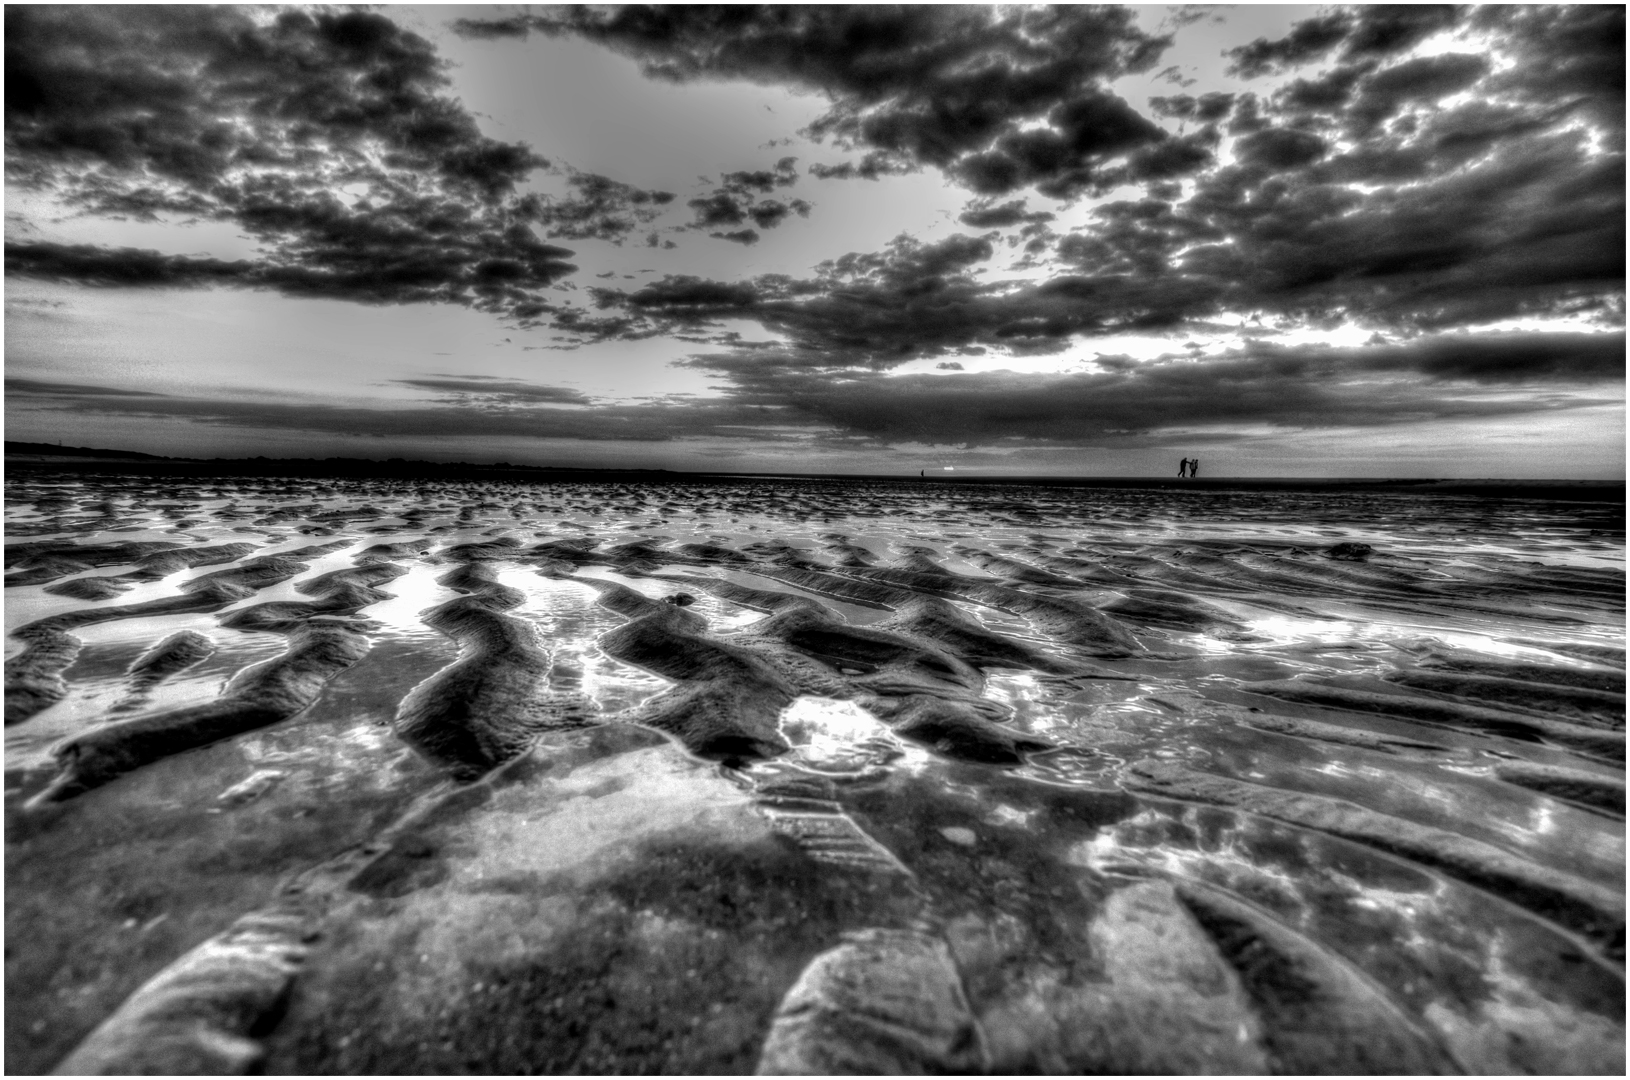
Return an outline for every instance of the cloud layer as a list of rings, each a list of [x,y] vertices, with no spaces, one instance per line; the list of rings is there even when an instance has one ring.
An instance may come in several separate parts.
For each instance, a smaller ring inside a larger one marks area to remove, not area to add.
[[[529,226],[535,221],[552,236],[620,238],[673,196],[647,192],[597,176],[573,173],[564,200],[517,194],[519,184],[548,163],[525,145],[488,139],[460,103],[446,94],[445,65],[428,42],[378,13],[183,7],[23,7],[6,12],[6,162],[8,181],[24,189],[47,190],[85,213],[148,220],[177,215],[230,222],[260,243],[263,256],[242,262],[27,242],[8,245],[8,272],[109,284],[240,284],[365,303],[452,302],[501,313],[536,311],[541,291],[573,271],[570,250],[543,242]]]
[[[575,390],[511,380],[440,376],[399,380],[402,385],[434,394],[432,406],[377,409],[159,395],[98,386],[7,379],[7,392],[15,404],[86,414],[184,418],[212,425],[387,437],[477,435],[653,442],[702,438],[857,445],[936,444],[983,448],[1161,445],[1200,430],[1225,441],[1238,428],[1322,429],[1365,428],[1564,412],[1622,402],[1624,336],[1620,334],[1499,334],[1356,348],[1253,346],[1210,360],[1171,356],[1139,364],[1106,358],[1089,371],[1023,375],[1008,371],[902,375],[810,368],[789,351],[768,349],[696,357],[691,364],[721,377],[721,397],[675,397],[654,402],[598,403]]]
[[[922,166],[941,168],[978,192],[998,193],[1033,184],[1045,193],[1064,196],[1107,187],[1122,175],[1152,176],[1174,167],[1159,153],[1168,136],[1101,85],[1107,80],[1151,67],[1170,40],[1142,33],[1126,8],[837,7],[773,6],[712,7],[630,5],[612,9],[581,7],[496,20],[459,20],[454,27],[471,37],[574,35],[634,57],[649,77],[677,82],[728,78],[789,85],[826,94],[832,107],[809,128],[810,134],[866,153],[859,163],[827,167],[818,176],[875,176]]]
[[[817,175],[874,175],[932,166],[978,195],[961,219],[975,230],[1016,228],[1030,266],[1053,266],[1053,279],[1013,287],[940,272],[846,275],[839,259],[802,282],[764,279],[727,283],[756,297],[734,309],[815,349],[832,348],[876,362],[974,347],[1046,352],[1075,337],[1251,315],[1421,332],[1521,316],[1592,313],[1623,319],[1623,9],[1609,7],[1340,9],[1230,53],[1241,77],[1307,72],[1272,92],[1154,98],[1151,115],[1199,125],[1175,136],[1105,88],[1106,80],[1153,65],[1169,41],[1140,31],[1126,9],[848,8],[633,8],[567,10],[455,25],[465,35],[573,35],[633,56],[654,79],[751,79],[824,92],[831,104],[811,130],[865,153]],[[594,339],[705,318],[703,304],[665,311],[652,295],[594,292],[599,316],[542,293],[574,270],[569,251],[539,238],[621,240],[653,221],[675,196],[569,170],[566,197],[517,194],[517,185],[546,162],[525,145],[489,140],[445,89],[448,77],[430,44],[381,15],[160,8],[18,8],[8,17],[7,170],[14,184],[47,188],[98,214],[186,213],[232,221],[262,243],[265,257],[239,262],[21,241],[8,246],[9,273],[112,284],[243,284],[365,302],[462,302]],[[688,202],[694,230],[745,245],[811,204],[784,194],[799,178],[792,157],[767,170],[724,172],[712,190]],[[1045,211],[999,197],[1022,187],[1059,197],[1133,183],[1146,194],[1097,206],[1086,223],[1059,236]],[[1479,34],[1492,51],[1406,55],[1420,41],[1447,32]],[[849,258],[879,267],[910,259],[894,248]]]
[[[1232,87],[1130,101],[1114,80],[1155,68],[1171,44],[1122,7],[632,7],[556,9],[452,24],[471,41],[539,34],[612,50],[669,83],[748,82],[820,95],[825,106],[804,134],[824,142],[820,160],[711,171],[692,198],[569,167],[521,143],[492,140],[457,98],[436,47],[383,13],[260,9],[11,7],[6,11],[8,180],[89,215],[229,222],[260,245],[254,257],[224,258],[52,241],[19,231],[6,248],[7,274],[116,288],[242,286],[360,303],[461,303],[555,335],[552,346],[672,337],[678,363],[715,380],[717,396],[616,405],[561,386],[464,374],[408,375],[394,386],[430,396],[422,407],[373,410],[218,401],[24,378],[11,387],[19,401],[70,412],[185,417],[213,425],[406,434],[494,432],[591,439],[759,438],[1055,446],[1154,438],[1174,429],[1366,427],[1558,412],[1616,399],[1624,374],[1624,11],[1620,6],[1334,8],[1226,53]],[[804,178],[876,180],[932,170],[966,197],[954,235],[908,235],[785,273],[674,272],[616,287],[611,269],[576,287],[574,242],[661,244],[660,232],[751,246],[794,217],[823,213]],[[1168,343],[1154,361],[1091,355],[1102,339],[1130,334]],[[1058,357],[1051,375],[990,370],[1006,358]],[[1273,345],[1338,331],[1372,346]],[[1206,336],[1236,343],[1205,358],[1182,344]],[[1563,323],[1596,333],[1495,331]],[[563,193],[547,197],[528,185],[552,175]]]
[[[724,333],[712,339],[735,349],[689,361],[756,395],[783,383],[794,400],[813,409],[814,373],[854,380],[831,394],[884,392],[859,376],[922,359],[984,354],[1057,355],[1099,336],[1134,333],[1174,336],[1242,322],[1263,332],[1356,326],[1419,342],[1419,352],[1475,381],[1617,380],[1623,356],[1587,367],[1557,358],[1547,337],[1438,339],[1435,335],[1515,319],[1584,318],[1604,327],[1623,325],[1623,9],[1611,8],[1485,9],[1365,8],[1308,19],[1280,41],[1261,40],[1232,53],[1235,69],[1249,77],[1329,61],[1264,97],[1250,92],[1155,99],[1156,112],[1203,126],[1171,139],[1085,83],[1055,94],[1048,110],[1010,114],[1051,124],[1014,133],[990,126],[949,152],[887,147],[985,194],[962,213],[963,224],[988,231],[925,244],[903,235],[883,250],[830,260],[805,279],[768,275],[741,282],[673,277],[634,291],[595,290],[600,308],[623,316],[623,333],[703,333],[730,320],[751,319],[786,341],[769,350]],[[949,35],[939,59],[959,58],[951,82],[991,66],[1009,78],[1026,69],[1000,31],[1011,16],[982,12],[903,16],[860,76],[843,60],[824,61],[821,43],[862,26],[882,34],[869,15],[734,14],[728,31],[709,16],[670,21],[629,11],[534,18],[511,26],[587,36],[639,57],[653,75],[666,78],[749,77],[824,88],[835,102],[823,125],[865,144],[864,119],[908,114],[914,85],[936,85],[933,64],[919,56],[931,26]],[[1026,185],[1057,194],[1055,166],[1024,166],[1010,183],[986,183],[978,163],[1063,137],[1075,117],[1100,145],[1194,158],[1147,184],[1145,196],[1098,204],[1086,225],[1058,237],[1047,213],[991,194]],[[1318,366],[1289,365],[1282,374],[1286,401],[1342,363],[1357,373],[1433,375],[1429,368],[1379,366],[1386,351],[1336,352]],[[1004,229],[1033,266],[1051,262],[1051,277],[1005,280],[993,272]],[[1495,51],[1408,56],[1415,44],[1447,31],[1476,34]],[[1249,400],[1194,385],[1210,415],[1249,423],[1264,418]],[[949,380],[924,382],[922,407],[960,416],[952,428],[976,430]],[[1122,60],[1084,68],[1101,75],[1159,50],[1124,27]],[[957,36],[958,19],[990,20],[986,52]],[[1412,415],[1405,402],[1377,396],[1374,417]],[[1338,399],[1319,389],[1287,424]],[[781,43],[748,55],[733,48],[739,36]],[[816,413],[844,424],[867,412],[823,406]],[[1364,418],[1364,390],[1340,410]],[[994,385],[970,399],[997,407]],[[1048,32],[1067,38],[1074,24],[1050,23]],[[1161,415],[1188,415],[1169,401]],[[1227,161],[1212,155],[1229,138]]]

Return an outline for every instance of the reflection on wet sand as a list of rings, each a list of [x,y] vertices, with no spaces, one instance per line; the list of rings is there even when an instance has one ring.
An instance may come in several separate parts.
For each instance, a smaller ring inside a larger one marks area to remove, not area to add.
[[[94,478],[34,473],[7,487],[7,1051],[14,1070],[221,1072],[1623,1072],[1624,592],[1622,506],[1400,493],[1238,492],[776,481],[638,484]]]

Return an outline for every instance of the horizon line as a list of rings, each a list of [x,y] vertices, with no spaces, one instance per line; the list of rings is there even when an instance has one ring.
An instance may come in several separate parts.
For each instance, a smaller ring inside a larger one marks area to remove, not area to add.
[[[7,463],[21,466],[57,464],[83,466],[215,466],[282,464],[316,466],[422,466],[439,470],[453,469],[585,473],[658,474],[675,477],[772,478],[875,480],[913,480],[1042,483],[1130,482],[1168,486],[1213,486],[1219,484],[1405,484],[1521,486],[1625,486],[1625,478],[1385,476],[1249,476],[1211,475],[1198,477],[1134,474],[980,474],[980,466],[921,470],[916,478],[907,469],[896,472],[789,472],[760,469],[732,470],[695,470],[645,466],[532,465],[500,461],[439,461],[421,458],[319,457],[182,457],[121,450],[7,440],[4,449]],[[51,458],[69,459],[52,463]]]

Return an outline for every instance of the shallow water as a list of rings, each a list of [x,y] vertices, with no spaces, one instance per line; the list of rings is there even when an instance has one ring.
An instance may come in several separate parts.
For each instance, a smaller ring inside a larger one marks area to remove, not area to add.
[[[1624,554],[1623,505],[1394,493],[1244,492],[774,481],[646,485],[98,478],[14,474],[7,489],[7,1054],[14,1072],[49,1069],[80,1044],[133,1072],[165,1021],[136,990],[157,974],[183,971],[247,915],[293,911],[303,929],[285,1007],[247,1010],[242,1059],[274,1072],[746,1071],[847,1061],[863,1070],[1623,1072]],[[947,974],[949,990],[888,991],[889,967]],[[237,543],[249,553],[189,567],[167,554]],[[217,701],[229,727],[199,735],[198,707]]]

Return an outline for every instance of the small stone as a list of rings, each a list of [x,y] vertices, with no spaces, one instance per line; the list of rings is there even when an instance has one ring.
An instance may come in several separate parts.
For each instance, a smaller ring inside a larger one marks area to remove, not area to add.
[[[953,827],[941,828],[940,832],[948,841],[964,846],[974,846],[977,841],[977,837],[973,830],[963,827]]]
[[[217,798],[218,802],[234,807],[243,805],[263,795],[285,777],[285,773],[277,770],[259,770],[220,794]]]
[[[913,1075],[983,1073],[988,1063],[983,1039],[963,991],[958,972],[944,941],[913,931],[870,929],[844,935],[844,943],[812,960],[781,1003],[764,1044],[757,1071],[759,1075]]]

